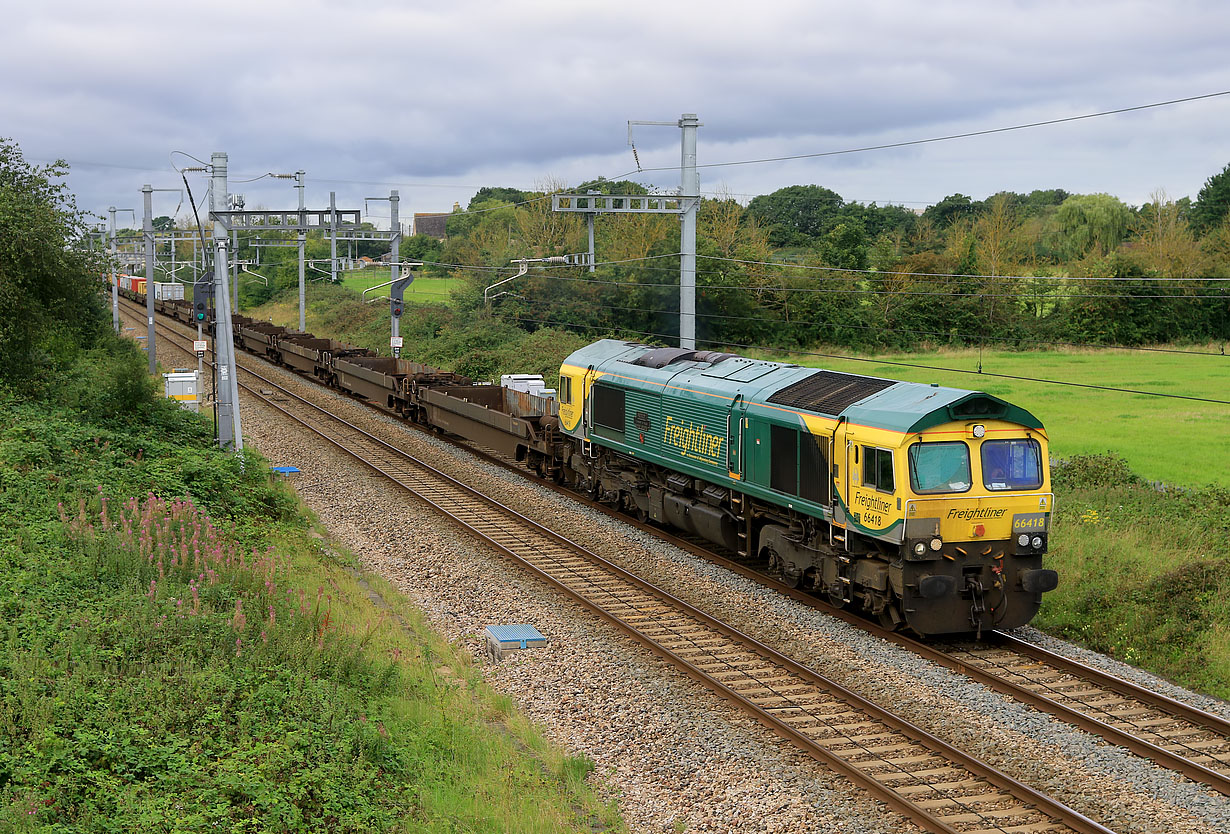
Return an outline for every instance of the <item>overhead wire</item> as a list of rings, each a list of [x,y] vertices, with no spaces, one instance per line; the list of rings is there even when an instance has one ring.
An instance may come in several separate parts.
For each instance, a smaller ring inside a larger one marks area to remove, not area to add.
[[[824,329],[858,330],[910,335],[939,336],[949,339],[956,337],[973,344],[986,341],[999,342],[1015,345],[1038,345],[1095,349],[1100,350],[1115,350],[1225,357],[1225,352],[1197,351],[1169,348],[1113,345],[1031,339],[1022,337],[997,337],[948,331],[933,331],[833,322],[795,321],[748,316],[737,316],[726,314],[695,312],[697,318],[715,319],[750,322],[795,327],[813,326]],[[653,309],[587,302],[586,307],[656,315],[679,316],[679,309]]]
[[[889,290],[856,288],[840,289],[809,287],[799,287],[728,285],[705,284],[696,286],[698,290],[767,291],[795,293],[820,293],[850,295],[891,295],[969,298],[1022,299],[1019,293],[956,292],[941,292],[906,290]],[[1095,298],[1104,299],[1156,299],[1217,300],[1230,299],[1230,294],[1209,295],[1205,294],[1189,296],[1181,295],[1092,293],[1065,293],[1061,294],[1047,293],[1042,300]],[[552,280],[568,282],[640,287],[679,287],[677,283],[616,281],[568,277],[559,275],[547,275]]]
[[[1123,388],[990,372],[983,370],[973,370],[942,367],[884,359],[850,356],[771,346],[704,339],[697,340],[719,346],[759,350],[778,355],[789,356],[803,355],[816,357],[877,364],[1006,379],[1138,395],[1203,402],[1221,405],[1230,405],[1230,400],[1224,400]],[[661,339],[678,339],[678,334],[662,334],[620,327],[608,328],[559,321],[517,317],[522,321],[587,330],[615,330]]]
[[[1164,101],[1073,116],[1037,121],[1023,124],[951,134],[935,137],[828,151],[714,163],[698,164],[696,168],[716,168],[826,157],[913,146],[1028,129],[1162,107],[1230,95],[1229,90]],[[663,166],[626,172],[610,179],[619,179],[639,173],[676,170],[676,166]]]

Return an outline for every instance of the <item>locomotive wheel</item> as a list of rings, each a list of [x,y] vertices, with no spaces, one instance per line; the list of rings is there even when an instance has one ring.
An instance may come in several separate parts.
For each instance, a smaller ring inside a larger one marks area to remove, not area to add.
[[[878,614],[879,621],[882,627],[889,631],[895,631],[900,628],[904,621],[902,617],[895,601],[889,601],[881,610]]]
[[[770,571],[777,575],[782,583],[793,589],[797,589],[801,583],[801,572],[789,572],[787,566],[773,547],[765,547],[762,552],[767,558]]]

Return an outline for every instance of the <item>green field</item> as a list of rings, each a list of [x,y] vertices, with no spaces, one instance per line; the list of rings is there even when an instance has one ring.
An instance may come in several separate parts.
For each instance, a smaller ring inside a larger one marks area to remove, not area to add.
[[[1126,459],[1134,472],[1146,479],[1187,486],[1213,483],[1230,487],[1230,405],[1004,378],[995,374],[1230,401],[1230,356],[1131,350],[1007,352],[982,352],[982,374],[976,373],[979,362],[978,350],[892,354],[854,361],[811,354],[796,355],[790,361],[855,373],[985,391],[1024,407],[1039,417],[1047,428],[1053,457],[1112,452]],[[1183,349],[1217,354],[1219,348],[1206,346]]]
[[[451,291],[465,284],[462,279],[418,277],[406,290],[404,294],[405,299],[423,303],[449,303]],[[359,271],[340,273],[341,285],[357,293],[390,280],[390,271],[386,268],[377,268],[373,267]],[[388,292],[387,287],[369,294],[369,297],[387,296]]]

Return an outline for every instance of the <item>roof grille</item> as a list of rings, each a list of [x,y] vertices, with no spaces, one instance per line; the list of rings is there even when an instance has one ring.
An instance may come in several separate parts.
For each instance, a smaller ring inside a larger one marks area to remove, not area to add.
[[[820,371],[780,390],[768,398],[768,402],[789,407],[800,408],[827,414],[838,415],[849,406],[894,385],[896,381],[828,371]]]

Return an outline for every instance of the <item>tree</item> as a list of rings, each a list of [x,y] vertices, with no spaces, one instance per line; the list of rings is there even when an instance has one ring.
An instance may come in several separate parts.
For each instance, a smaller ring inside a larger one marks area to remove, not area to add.
[[[1204,254],[1183,215],[1182,206],[1169,200],[1164,190],[1158,190],[1151,195],[1152,201],[1143,206],[1137,220],[1139,232],[1139,241],[1135,248],[1138,260],[1146,270],[1162,277],[1191,278],[1203,273]]]
[[[855,270],[864,270],[867,266],[868,258],[866,233],[862,224],[856,221],[837,223],[821,241],[818,247],[819,254],[826,265],[842,269]]]
[[[1127,234],[1132,216],[1131,210],[1119,199],[1104,193],[1070,196],[1061,204],[1056,214],[1060,235],[1059,248],[1064,257],[1081,258],[1090,253],[1105,256],[1115,249]]]
[[[1015,223],[1015,218],[1009,195],[1001,192],[990,199],[984,213],[974,222],[973,229],[980,268],[987,274],[994,276],[1002,275],[1007,267],[1013,262],[1012,249],[1012,234]]]
[[[958,193],[946,197],[938,203],[927,208],[923,214],[923,218],[929,220],[940,230],[946,229],[958,220],[974,215],[975,209],[969,196]]]
[[[768,195],[760,195],[751,200],[747,209],[748,215],[769,229],[769,241],[776,246],[805,245],[827,233],[844,202],[840,195],[829,189],[814,185],[800,186],[796,185],[780,189]]]
[[[404,260],[432,262],[441,260],[443,248],[443,243],[436,238],[423,234],[416,234],[402,240],[399,251],[399,256]]]
[[[508,187],[481,187],[469,202],[467,210],[472,210],[490,202],[501,203],[522,203],[530,197],[526,192],[519,189]]]
[[[17,386],[34,384],[56,367],[62,367],[106,332],[109,319],[102,302],[103,274],[107,266],[84,245],[86,225],[64,183],[52,182],[67,175],[67,165],[61,161],[42,167],[27,164],[17,144],[0,138],[0,379]]]
[[[1209,178],[1199,192],[1191,210],[1191,223],[1197,233],[1203,233],[1217,226],[1230,211],[1230,163],[1221,172]]]
[[[576,188],[574,193],[586,193],[590,191],[596,191],[605,195],[622,195],[629,196],[648,195],[650,191],[641,184],[626,180],[611,181],[603,177],[583,183]]]
[[[552,211],[551,200],[538,200],[516,208],[517,230],[528,251],[521,257],[542,257],[565,254],[571,251],[577,251],[581,246],[584,224],[579,214]],[[562,182],[550,180],[538,184],[538,191],[543,194],[552,194],[565,190]]]

